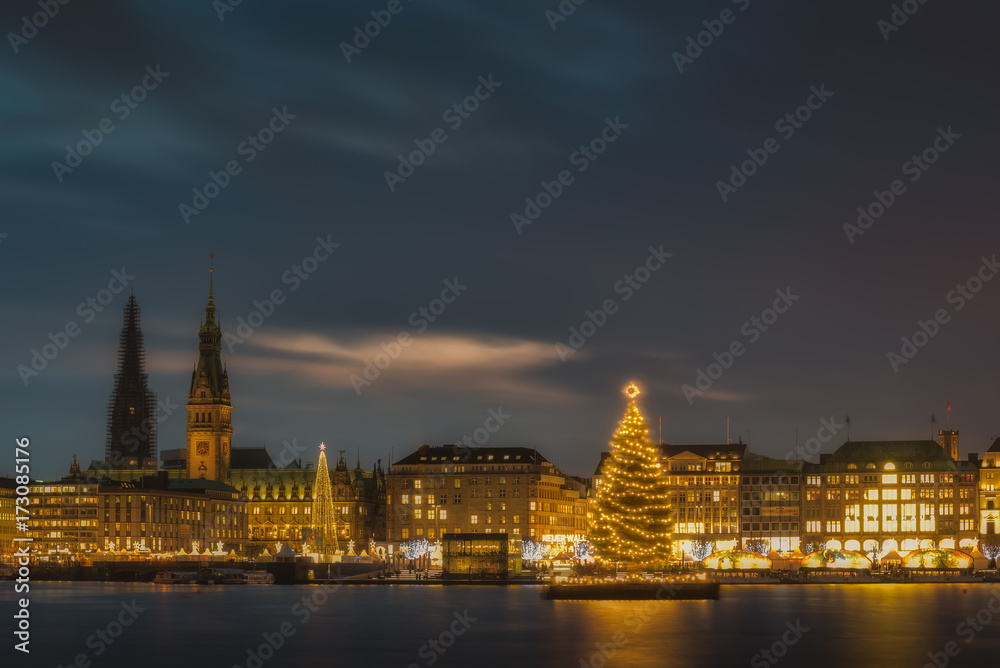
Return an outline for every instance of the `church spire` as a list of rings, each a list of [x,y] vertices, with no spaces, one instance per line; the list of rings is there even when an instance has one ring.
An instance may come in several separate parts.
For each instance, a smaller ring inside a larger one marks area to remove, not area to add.
[[[205,318],[199,330],[199,359],[193,375],[189,396],[193,398],[204,389],[208,394],[208,398],[221,399],[228,403],[228,381],[221,361],[222,341],[222,332],[216,317],[216,308],[214,302],[214,266],[211,266],[210,271],[209,295],[205,311]],[[209,256],[214,264],[214,253]]]
[[[132,293],[124,309],[123,326],[121,332],[115,381],[108,408],[105,456],[112,468],[119,469],[143,465],[147,459],[156,457],[157,424],[156,411],[156,395],[148,388],[148,376],[145,371],[143,337],[140,324],[140,309]]]

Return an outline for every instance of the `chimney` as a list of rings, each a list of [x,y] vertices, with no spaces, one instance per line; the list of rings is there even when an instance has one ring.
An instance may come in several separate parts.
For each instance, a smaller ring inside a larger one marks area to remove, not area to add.
[[[973,453],[968,453],[968,461],[974,463],[978,463],[978,453],[971,452]]]

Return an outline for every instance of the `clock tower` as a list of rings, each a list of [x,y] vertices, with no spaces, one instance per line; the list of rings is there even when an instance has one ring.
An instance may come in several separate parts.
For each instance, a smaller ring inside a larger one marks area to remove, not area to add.
[[[213,295],[213,267],[210,271],[210,286],[204,321],[199,332],[199,360],[193,372],[187,405],[187,476],[224,482],[228,480],[232,431],[231,418],[232,409],[227,372],[221,361],[222,331],[217,321]]]

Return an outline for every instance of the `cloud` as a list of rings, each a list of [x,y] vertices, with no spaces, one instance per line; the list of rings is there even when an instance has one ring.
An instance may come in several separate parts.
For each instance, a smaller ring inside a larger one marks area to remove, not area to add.
[[[444,334],[415,335],[408,346],[398,346],[395,333],[369,332],[359,337],[338,339],[309,332],[277,332],[268,334],[258,333],[247,340],[245,349],[236,351],[240,372],[256,375],[272,374],[295,377],[298,381],[335,389],[353,389],[351,375],[362,377],[367,363],[385,359],[392,351],[397,354],[372,382],[371,388],[383,388],[387,390],[450,389],[461,387],[463,391],[511,392],[555,400],[567,400],[575,395],[566,390],[545,385],[533,376],[535,372],[557,365],[559,361],[551,343],[508,337]],[[238,366],[231,356],[231,366]]]

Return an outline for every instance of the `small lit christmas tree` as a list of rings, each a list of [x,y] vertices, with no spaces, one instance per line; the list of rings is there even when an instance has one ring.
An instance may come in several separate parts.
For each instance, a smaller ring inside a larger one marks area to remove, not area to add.
[[[597,505],[594,528],[591,536],[598,559],[607,563],[628,563],[642,566],[666,563],[672,552],[671,541],[672,524],[667,482],[662,473],[659,449],[648,439],[648,427],[634,400],[640,391],[633,383],[624,390],[629,399],[627,408],[611,443],[611,455],[604,464],[604,480],[597,490]]]
[[[312,542],[316,544],[318,554],[332,555],[339,551],[336,528],[336,520],[327,460],[325,454],[325,444],[321,443],[314,488],[315,492],[312,507],[312,525],[313,533]]]

